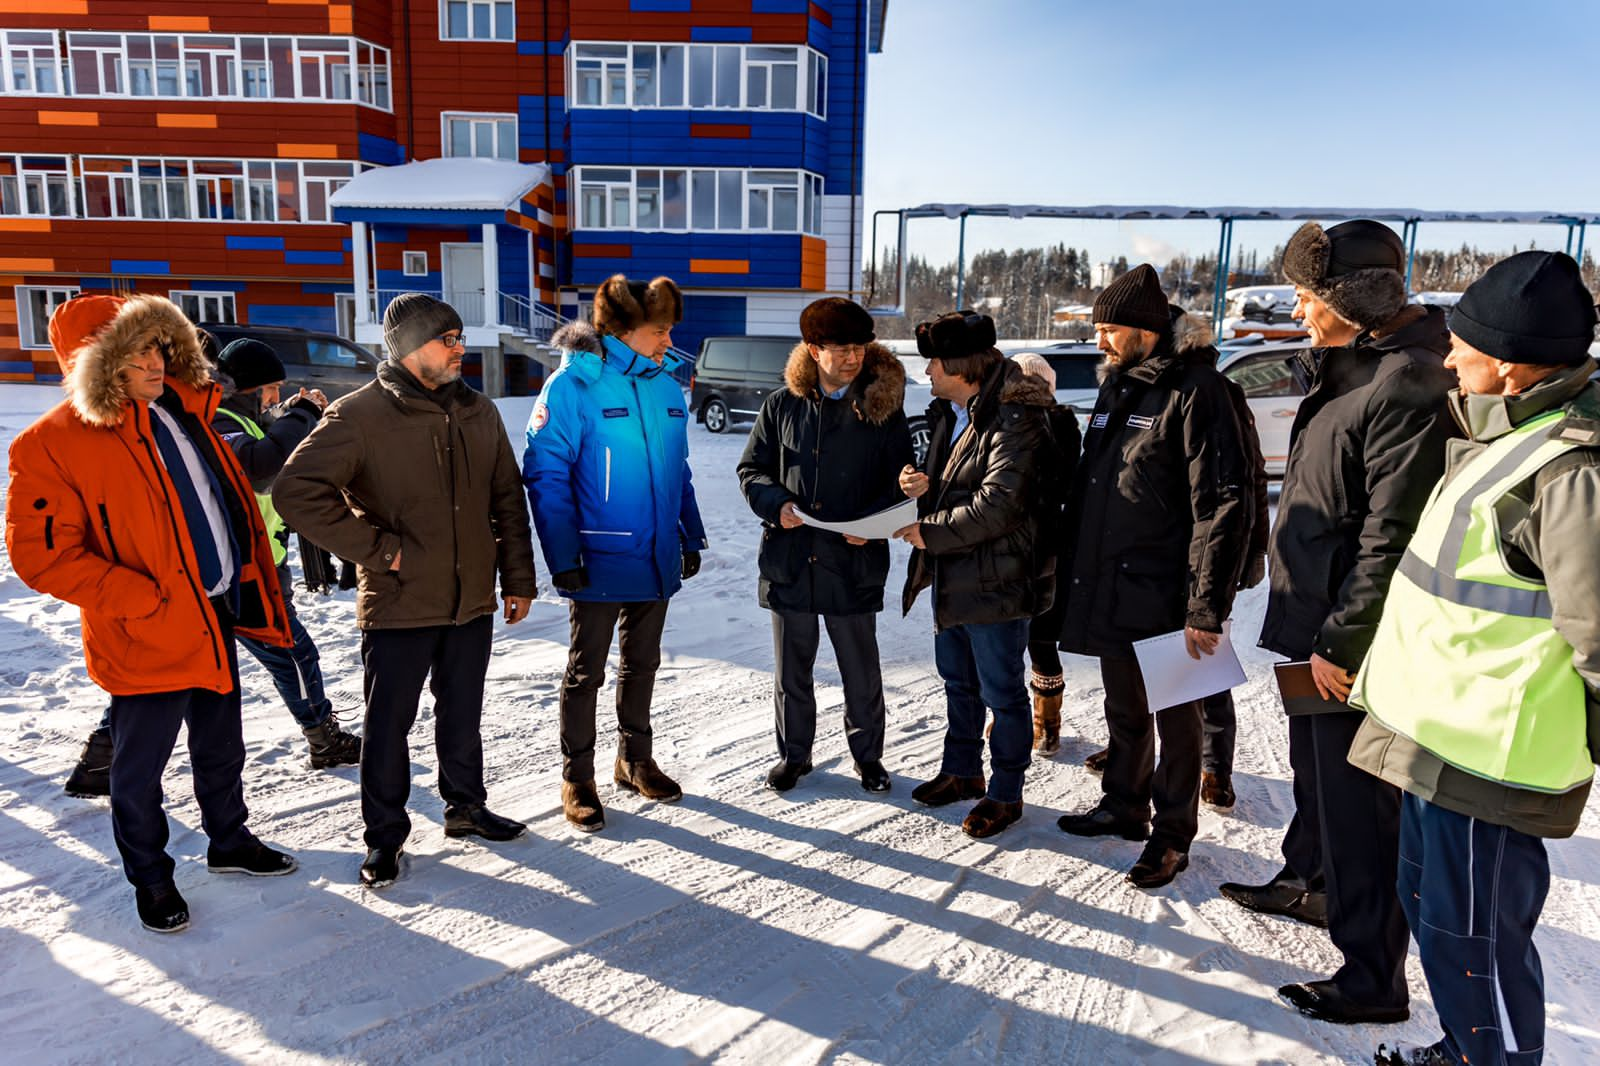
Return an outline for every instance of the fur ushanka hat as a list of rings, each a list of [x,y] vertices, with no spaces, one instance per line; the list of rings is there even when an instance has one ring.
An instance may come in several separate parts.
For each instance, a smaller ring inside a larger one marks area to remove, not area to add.
[[[606,280],[595,293],[592,316],[594,328],[602,334],[620,336],[648,324],[671,327],[683,319],[682,296],[676,284],[664,275],[647,282],[629,280],[625,275],[617,274]]]
[[[1344,320],[1366,331],[1383,326],[1406,305],[1407,295],[1403,273],[1406,256],[1405,246],[1391,228],[1372,219],[1349,220],[1326,230],[1310,221],[1293,233],[1284,252],[1283,273],[1293,283],[1311,290]]]

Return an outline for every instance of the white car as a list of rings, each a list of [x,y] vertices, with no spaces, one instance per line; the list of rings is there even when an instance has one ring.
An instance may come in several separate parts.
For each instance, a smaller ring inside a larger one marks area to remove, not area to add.
[[[1309,342],[1303,340],[1261,343],[1224,352],[1220,362],[1220,371],[1242,388],[1256,421],[1256,428],[1269,477],[1280,480],[1285,472],[1292,425],[1304,394],[1299,378],[1287,363],[1293,354],[1306,348]]]

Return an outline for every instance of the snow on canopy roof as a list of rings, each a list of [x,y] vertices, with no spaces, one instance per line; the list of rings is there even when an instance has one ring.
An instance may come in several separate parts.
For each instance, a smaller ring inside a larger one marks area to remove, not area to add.
[[[931,203],[903,209],[907,218],[1005,217],[1015,219],[1034,217],[1070,219],[1232,220],[1336,221],[1360,218],[1402,222],[1406,221],[1529,224],[1546,223],[1559,224],[1600,222],[1600,214],[1535,211],[1472,211],[1426,210],[1391,208],[1261,207],[1235,206],[1191,207],[1167,205],[1117,205],[1061,206],[1010,204]]]
[[[330,197],[330,204],[336,208],[417,209],[429,210],[504,210],[514,207],[528,191],[549,180],[550,168],[544,164],[523,164],[502,160],[475,158],[440,158],[369,170],[359,174]]]

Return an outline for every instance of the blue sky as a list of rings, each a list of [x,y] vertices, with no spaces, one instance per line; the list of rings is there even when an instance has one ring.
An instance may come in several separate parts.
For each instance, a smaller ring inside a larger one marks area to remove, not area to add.
[[[1595,0],[1407,0],[1292,3],[1228,0],[890,0],[884,50],[869,65],[865,187],[867,211],[937,201],[1069,204],[1154,203],[1600,211],[1600,150],[1593,117],[1600,100],[1600,3]],[[971,220],[967,248],[1028,246],[1063,241],[1102,257],[1164,259],[1175,250],[1215,250],[1216,223],[1022,222]],[[1565,227],[1423,226],[1419,247],[1563,247]],[[956,223],[926,220],[911,224],[910,250],[940,261],[955,253]],[[1235,247],[1269,249],[1292,233],[1293,224],[1241,223],[1235,227]],[[1600,231],[1587,244],[1600,256]]]

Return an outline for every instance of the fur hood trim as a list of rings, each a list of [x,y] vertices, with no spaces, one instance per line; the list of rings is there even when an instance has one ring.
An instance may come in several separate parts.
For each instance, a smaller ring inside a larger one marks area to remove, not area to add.
[[[152,294],[137,294],[129,297],[108,326],[74,351],[64,385],[74,410],[85,423],[106,427],[120,423],[130,398],[118,374],[130,364],[133,356],[155,342],[166,346],[166,373],[169,378],[201,391],[212,384],[211,367],[205,358],[196,328],[170,299]]]
[[[1004,381],[1000,394],[1001,404],[1047,407],[1053,408],[1056,404],[1055,396],[1042,379],[1027,373],[1014,360],[1004,359]]]
[[[1173,350],[1180,355],[1210,347],[1214,342],[1214,334],[1209,320],[1190,312],[1185,312],[1174,319],[1172,329],[1172,342]]]
[[[551,339],[551,346],[566,352],[586,352],[596,355],[603,355],[604,349],[599,333],[589,322],[573,321],[557,330]]]
[[[867,345],[860,374],[847,395],[858,417],[880,426],[896,411],[903,408],[906,377],[901,361],[884,344],[873,342]],[[816,362],[810,355],[805,343],[801,342],[792,349],[785,366],[784,379],[789,392],[798,398],[808,398],[818,386],[819,374]],[[868,382],[863,390],[854,386],[864,380]]]

